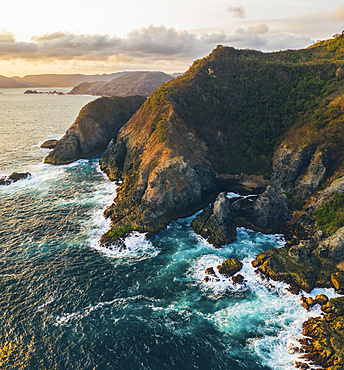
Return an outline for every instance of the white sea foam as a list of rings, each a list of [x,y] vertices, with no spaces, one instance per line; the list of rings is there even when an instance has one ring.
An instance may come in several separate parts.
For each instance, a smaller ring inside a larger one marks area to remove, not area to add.
[[[144,300],[150,302],[158,302],[157,298],[142,296],[144,295],[136,295],[138,296],[133,296],[125,298],[117,298],[113,300],[109,301],[101,302],[93,306],[91,305],[79,311],[71,313],[65,313],[61,315],[56,317],[55,320],[54,326],[58,326],[69,325],[69,322],[75,320],[79,320],[84,318],[88,316],[93,312],[110,306],[124,306],[131,302],[139,300]]]
[[[55,298],[51,297],[47,300],[47,301],[38,307],[37,308],[36,312],[37,311],[41,311],[50,304],[54,302],[55,300]]]
[[[152,242],[146,239],[145,234],[134,232],[124,239],[125,247],[120,248],[115,246],[111,247],[100,247],[98,242],[98,246],[93,246],[103,254],[109,257],[115,258],[134,259],[137,261],[155,257],[160,253],[159,249],[153,246]]]
[[[218,299],[233,296],[233,300],[229,300],[228,306],[206,316],[218,329],[232,336],[240,335],[241,331],[252,330],[252,338],[248,340],[245,350],[256,353],[261,360],[262,364],[276,370],[295,369],[294,364],[296,360],[300,361],[299,354],[295,348],[299,347],[299,340],[302,335],[302,323],[310,317],[315,317],[321,315],[321,311],[319,305],[314,306],[309,312],[302,307],[300,299],[301,295],[293,295],[287,290],[288,285],[281,282],[269,281],[256,274],[251,264],[252,257],[243,258],[243,267],[239,273],[244,276],[245,281],[243,285],[233,284],[232,279],[221,276],[216,267],[223,262],[225,258],[223,251],[214,249],[211,253],[202,255],[196,259],[188,271],[188,275],[199,284],[204,294],[210,299]],[[246,248],[244,255],[249,255],[261,243],[284,243],[279,237],[259,234],[252,234],[253,240],[247,239],[248,231],[241,228],[238,241],[231,244],[231,248]],[[306,297],[324,293],[331,298],[337,296],[333,290],[327,289],[315,289],[309,294],[303,293]],[[203,279],[206,277],[205,270],[209,267],[213,267],[217,279],[211,279],[207,282]],[[229,251],[229,247],[224,247]]]

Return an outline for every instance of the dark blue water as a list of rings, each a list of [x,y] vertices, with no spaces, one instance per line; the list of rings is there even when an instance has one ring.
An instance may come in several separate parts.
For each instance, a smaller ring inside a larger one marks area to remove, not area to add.
[[[283,244],[277,236],[266,236],[242,229],[238,230],[238,241],[220,249],[215,249],[192,232],[189,225],[191,218],[173,222],[168,229],[148,242],[143,235],[136,234],[127,239],[127,249],[123,251],[105,250],[99,247],[98,239],[108,226],[101,213],[115,196],[116,187],[99,171],[98,158],[82,160],[70,165],[57,167],[41,164],[47,150],[39,149],[39,143],[52,136],[39,119],[29,125],[33,128],[13,145],[13,138],[18,131],[24,131],[32,117],[24,113],[24,107],[43,104],[54,114],[48,127],[56,125],[54,133],[61,135],[76,117],[58,121],[56,107],[67,104],[78,111],[85,102],[76,96],[53,97],[49,101],[43,96],[35,96],[38,100],[25,101],[26,96],[14,91],[11,96],[0,95],[0,107],[9,106],[8,101],[15,97],[16,103],[0,118],[3,131],[12,141],[3,137],[0,166],[9,173],[13,170],[28,170],[33,174],[31,179],[0,187],[0,368],[9,369],[250,369],[292,369],[296,356],[289,348],[300,338],[302,322],[317,311],[309,313],[302,309],[299,298],[288,293],[283,284],[270,285],[255,274],[250,263],[256,253]],[[242,271],[247,283],[237,287],[228,279],[207,283],[203,281],[206,267],[216,266],[229,257],[237,257],[245,264]],[[16,129],[8,123],[16,115],[23,118]]]

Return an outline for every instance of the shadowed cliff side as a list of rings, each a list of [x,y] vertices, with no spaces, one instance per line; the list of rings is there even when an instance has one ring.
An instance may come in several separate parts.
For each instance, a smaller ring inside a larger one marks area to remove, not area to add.
[[[45,163],[57,165],[70,163],[81,158],[87,158],[100,153],[104,152],[111,139],[116,137],[119,130],[130,118],[136,112],[146,99],[144,96],[131,96],[129,97],[114,97],[110,98],[104,97],[98,99],[86,105],[80,112],[76,120],[61,139],[57,142],[53,151],[49,153],[45,159]]]

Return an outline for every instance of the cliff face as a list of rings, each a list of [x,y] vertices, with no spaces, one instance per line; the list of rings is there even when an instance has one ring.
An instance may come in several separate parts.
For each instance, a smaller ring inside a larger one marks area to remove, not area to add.
[[[126,72],[108,82],[86,82],[74,87],[69,94],[86,94],[98,96],[120,96],[141,95],[148,96],[165,82],[170,81],[173,77],[162,72]]]
[[[111,139],[116,138],[118,131],[130,118],[143,103],[146,98],[142,96],[134,96],[123,98],[100,98],[88,104],[81,110],[79,115],[76,120],[61,139],[57,142],[55,147],[45,159],[45,162],[51,164],[67,164],[81,158],[87,158],[100,153],[104,152]]]
[[[273,187],[257,201],[253,210],[255,226],[260,229],[276,230],[281,223],[289,218],[286,193],[291,203],[301,202],[314,193],[332,170],[326,166],[335,153],[341,153],[340,145],[330,140],[336,130],[340,130],[332,118],[340,111],[330,106],[344,88],[340,69],[341,63],[321,46],[312,49],[266,54],[254,51],[242,51],[219,46],[208,58],[197,61],[184,75],[169,82],[153,93],[143,106],[121,130],[116,140],[111,142],[101,161],[102,167],[112,180],[124,179],[114,204],[105,212],[113,221],[111,230],[103,237],[104,244],[117,241],[132,230],[146,231],[151,235],[163,228],[173,219],[190,214],[200,208],[209,194],[213,201],[217,194],[223,188],[223,178],[231,174],[254,174],[272,178]],[[282,140],[279,149],[275,154],[275,149]],[[280,216],[275,218],[277,210]]]
[[[208,148],[185,125],[173,108],[158,90],[142,107],[121,130],[116,141],[112,141],[100,161],[101,167],[113,180],[123,179],[123,184],[120,188],[115,204],[108,209],[106,213],[114,221],[114,226],[101,240],[105,244],[114,242],[131,231],[147,232],[151,235],[166,227],[172,219],[188,215],[207,202],[207,197],[213,190],[215,186],[215,174],[210,163],[206,157]]]

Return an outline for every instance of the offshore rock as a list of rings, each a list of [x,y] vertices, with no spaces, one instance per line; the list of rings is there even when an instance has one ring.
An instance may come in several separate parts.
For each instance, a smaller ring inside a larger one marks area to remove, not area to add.
[[[218,270],[221,275],[223,275],[228,278],[232,276],[238,272],[242,269],[243,264],[235,258],[228,258],[228,259],[224,261],[221,265],[217,266]]]
[[[206,269],[205,272],[206,275],[204,279],[205,282],[214,281],[218,281],[220,280],[216,275],[213,267],[210,267]]]
[[[46,163],[57,165],[70,163],[81,158],[88,158],[94,155],[104,152],[112,138],[116,138],[119,130],[130,118],[143,103],[147,99],[142,96],[131,96],[129,97],[114,97],[110,98],[104,97],[95,100],[86,105],[80,112],[76,120],[61,139],[57,143],[53,151],[49,153],[45,160]]]
[[[238,274],[234,276],[232,276],[232,280],[234,284],[242,284],[244,281],[244,276],[240,275],[242,274]]]
[[[31,175],[29,172],[21,173],[13,172],[11,175],[2,177],[0,179],[0,185],[9,185],[20,180],[25,179],[31,177]]]
[[[230,200],[226,196],[225,192],[219,194],[212,208],[208,207],[204,210],[192,221],[191,226],[195,232],[199,234],[206,239],[212,244],[217,247],[227,244],[235,240],[237,234],[229,204],[230,204]]]

